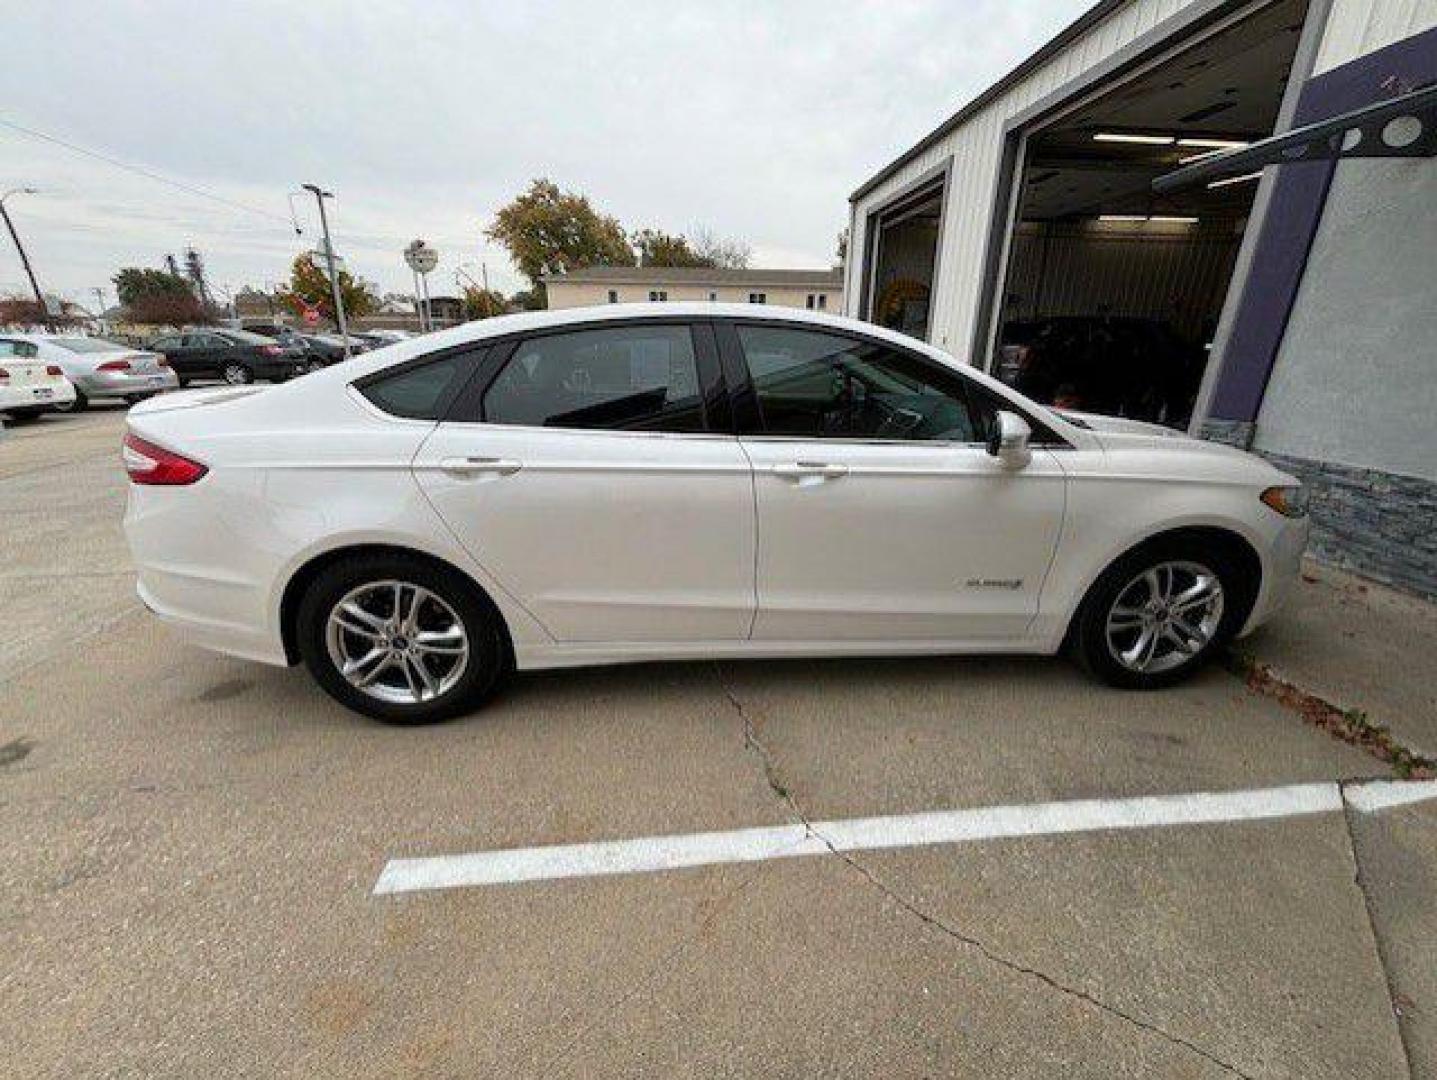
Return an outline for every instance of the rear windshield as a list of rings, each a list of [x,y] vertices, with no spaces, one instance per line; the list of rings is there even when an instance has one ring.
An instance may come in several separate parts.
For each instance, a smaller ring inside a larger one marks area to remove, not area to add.
[[[99,338],[73,337],[58,337],[50,339],[51,343],[74,353],[93,353],[122,351],[127,347],[122,345]]]
[[[225,330],[221,336],[236,342],[246,344],[272,344],[272,339],[259,334],[241,330]]]

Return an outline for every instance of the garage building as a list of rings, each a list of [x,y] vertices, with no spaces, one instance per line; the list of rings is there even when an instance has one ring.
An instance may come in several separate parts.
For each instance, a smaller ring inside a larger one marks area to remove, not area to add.
[[[1437,595],[1437,159],[1437,0],[1103,0],[1014,70],[861,186],[852,197],[844,306],[855,315],[923,337],[1045,401],[1161,423],[1258,450],[1308,481],[1314,492],[1314,549],[1320,557],[1425,595]]]

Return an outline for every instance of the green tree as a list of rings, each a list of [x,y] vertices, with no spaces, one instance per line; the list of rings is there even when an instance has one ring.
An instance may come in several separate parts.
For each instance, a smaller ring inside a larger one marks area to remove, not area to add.
[[[527,191],[499,210],[485,235],[507,249],[514,264],[536,290],[541,290],[540,275],[594,265],[632,265],[634,260],[624,229],[615,218],[595,210],[586,197],[573,192],[562,192],[557,185],[541,177],[532,181]]]
[[[208,321],[205,308],[187,280],[180,275],[157,269],[134,267],[120,269],[113,279],[120,302],[126,310],[128,317],[135,322],[160,325],[179,325]]]
[[[293,260],[289,287],[279,293],[279,300],[298,316],[307,307],[317,308],[322,316],[333,323],[335,316],[332,293],[328,276],[307,254],[301,254]],[[369,314],[378,306],[379,300],[372,286],[361,279],[354,278],[348,271],[340,270],[338,274],[341,295],[347,317],[360,317]]]
[[[656,229],[643,229],[633,234],[634,245],[639,249],[642,265],[657,267],[710,267],[716,265],[712,260],[700,255],[692,249],[687,239],[682,235],[672,235]]]
[[[501,293],[496,290],[467,286],[464,290],[463,301],[465,317],[470,320],[484,319],[507,313],[509,305]]]

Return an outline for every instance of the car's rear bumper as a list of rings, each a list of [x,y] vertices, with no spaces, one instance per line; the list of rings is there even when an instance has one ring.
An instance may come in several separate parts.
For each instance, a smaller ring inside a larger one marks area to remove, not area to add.
[[[153,573],[142,569],[139,574],[136,591],[142,603],[163,622],[177,630],[189,644],[259,662],[286,667],[288,663],[282,643],[269,634],[244,624],[223,618],[190,602],[170,583]]]
[[[177,487],[129,485],[124,528],[137,576],[137,595],[153,613],[182,632],[185,641],[214,650],[272,664],[287,664],[278,622],[271,619],[271,559],[244,532],[244,521],[264,518],[260,474],[243,474],[232,502],[206,489],[214,477],[206,477],[193,486]]]
[[[97,372],[74,380],[81,391],[89,398],[118,398],[143,393],[155,393],[177,388],[178,378],[173,370],[163,369],[159,371],[146,373],[124,372]]]
[[[75,389],[69,382],[61,381],[35,385],[13,386],[0,386],[0,413],[13,409],[28,409],[52,407],[67,404],[75,400]]]

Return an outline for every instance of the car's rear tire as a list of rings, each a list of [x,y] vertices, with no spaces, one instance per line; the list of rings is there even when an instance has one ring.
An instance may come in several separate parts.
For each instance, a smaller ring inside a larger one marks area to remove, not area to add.
[[[21,408],[10,410],[5,413],[12,423],[18,424],[31,422],[36,419],[43,413],[50,410],[43,408]]]
[[[254,382],[254,374],[248,366],[237,362],[229,362],[224,365],[221,371],[221,376],[224,382],[230,385],[246,385]]]
[[[1237,633],[1250,608],[1254,585],[1242,564],[1227,546],[1196,536],[1175,536],[1152,541],[1119,558],[1092,586],[1079,611],[1073,628],[1072,651],[1084,668],[1109,685],[1126,689],[1154,689],[1180,683],[1220,653]]]
[[[307,668],[326,693],[353,710],[387,723],[408,725],[438,722],[475,709],[497,691],[512,667],[509,644],[499,612],[481,590],[459,572],[429,560],[397,554],[370,554],[344,559],[323,569],[307,588],[297,611],[296,640]]]

